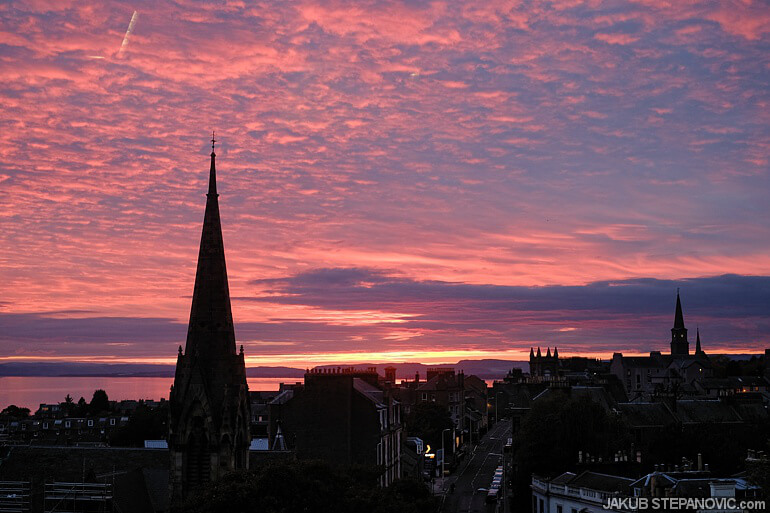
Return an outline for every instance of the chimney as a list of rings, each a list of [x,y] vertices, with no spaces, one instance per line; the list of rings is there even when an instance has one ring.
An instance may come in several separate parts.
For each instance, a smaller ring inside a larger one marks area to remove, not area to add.
[[[701,453],[698,453],[697,458],[697,469],[698,471],[702,471],[703,469],[703,458]]]
[[[419,383],[419,372],[415,372],[415,383]]]

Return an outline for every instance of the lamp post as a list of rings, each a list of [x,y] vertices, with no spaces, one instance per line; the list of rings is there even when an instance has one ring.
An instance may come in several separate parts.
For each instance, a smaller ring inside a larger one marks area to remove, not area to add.
[[[441,474],[442,479],[442,483],[443,485],[443,480],[445,473],[445,464],[446,454],[445,452],[444,433],[452,430],[449,428],[444,428],[441,433],[442,451]]]

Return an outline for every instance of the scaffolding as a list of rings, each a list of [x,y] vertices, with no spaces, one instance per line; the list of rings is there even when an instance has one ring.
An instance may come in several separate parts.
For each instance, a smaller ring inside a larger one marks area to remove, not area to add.
[[[111,484],[91,483],[77,483],[56,482],[45,485],[44,498],[44,513],[107,513],[113,511],[113,496]]]
[[[0,481],[0,513],[26,513],[30,511],[31,507],[30,503],[31,485],[29,481]]]

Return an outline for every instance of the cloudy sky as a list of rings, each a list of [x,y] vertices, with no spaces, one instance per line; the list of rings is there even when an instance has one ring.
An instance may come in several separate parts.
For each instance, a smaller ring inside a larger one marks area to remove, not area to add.
[[[251,365],[400,360],[434,362],[483,357],[524,358],[532,345],[558,346],[561,354],[641,353],[667,349],[678,286],[692,340],[698,325],[706,351],[754,352],[770,346],[770,11],[765,1],[367,1],[195,2],[191,0],[115,2],[17,0],[0,4],[0,360],[172,361],[184,340],[204,206],[211,130],[217,130],[220,201],[237,336]]]

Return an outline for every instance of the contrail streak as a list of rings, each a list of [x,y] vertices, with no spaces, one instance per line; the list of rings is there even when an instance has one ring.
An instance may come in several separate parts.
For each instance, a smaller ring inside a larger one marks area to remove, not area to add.
[[[138,12],[134,11],[118,53],[118,58],[122,57],[124,51],[128,44],[130,36],[133,30],[137,20]]]

